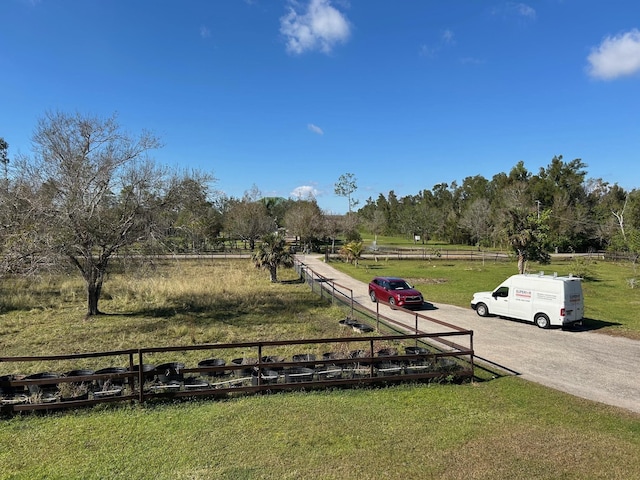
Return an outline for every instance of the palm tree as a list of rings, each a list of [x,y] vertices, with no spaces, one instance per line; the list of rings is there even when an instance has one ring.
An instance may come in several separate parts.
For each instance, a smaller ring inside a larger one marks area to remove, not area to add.
[[[363,242],[359,241],[353,241],[348,243],[341,248],[340,253],[347,262],[353,264],[357,267],[360,258],[364,250],[364,246]]]
[[[286,245],[284,237],[276,233],[271,233],[264,236],[257,250],[252,256],[256,268],[269,269],[270,277],[272,283],[277,283],[277,269],[279,266],[288,267],[292,267],[294,263],[294,258],[290,250]]]

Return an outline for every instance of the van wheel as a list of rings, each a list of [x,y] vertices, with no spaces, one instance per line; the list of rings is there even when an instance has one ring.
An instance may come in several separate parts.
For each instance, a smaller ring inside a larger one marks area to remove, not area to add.
[[[545,329],[550,327],[550,322],[548,317],[544,314],[537,314],[534,318],[534,323],[540,328],[541,328]]]
[[[487,306],[483,303],[478,303],[476,306],[476,312],[479,316],[484,317],[488,316],[489,314]]]

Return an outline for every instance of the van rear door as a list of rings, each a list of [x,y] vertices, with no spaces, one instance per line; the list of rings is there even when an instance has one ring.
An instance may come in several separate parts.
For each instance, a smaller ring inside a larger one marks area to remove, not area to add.
[[[584,305],[581,281],[577,279],[566,280],[565,284],[564,295],[564,323],[576,322],[582,320],[584,315]]]

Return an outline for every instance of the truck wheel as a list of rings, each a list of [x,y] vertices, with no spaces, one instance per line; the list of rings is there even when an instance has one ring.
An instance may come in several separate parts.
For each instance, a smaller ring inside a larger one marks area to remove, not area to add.
[[[373,290],[369,292],[369,295],[372,302],[377,302],[377,300],[375,292]]]
[[[541,328],[545,329],[550,327],[550,322],[548,317],[544,314],[537,314],[534,318],[534,323],[540,328]]]
[[[489,313],[488,310],[487,306],[483,303],[478,303],[476,306],[476,312],[479,316],[484,317],[488,316]]]

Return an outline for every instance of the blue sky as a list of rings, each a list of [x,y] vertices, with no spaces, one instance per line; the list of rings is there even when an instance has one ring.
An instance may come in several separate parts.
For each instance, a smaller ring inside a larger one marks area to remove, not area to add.
[[[30,138],[37,121],[48,111],[76,112],[107,117],[117,112],[119,123],[133,134],[147,128],[157,134],[165,145],[153,157],[171,167],[205,170],[217,177],[215,188],[237,198],[255,185],[265,196],[315,197],[323,210],[340,214],[347,210],[347,200],[334,194],[334,185],[342,173],[354,173],[358,187],[355,196],[362,204],[392,190],[399,196],[414,195],[439,183],[463,182],[464,177],[508,172],[519,160],[534,174],[557,154],[569,161],[579,157],[587,166],[588,175],[631,190],[640,186],[640,3],[636,0],[542,0],[522,2],[491,0],[172,0],[0,0],[0,58],[0,134],[9,144],[9,157],[30,153]]]

